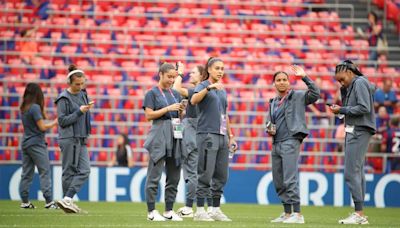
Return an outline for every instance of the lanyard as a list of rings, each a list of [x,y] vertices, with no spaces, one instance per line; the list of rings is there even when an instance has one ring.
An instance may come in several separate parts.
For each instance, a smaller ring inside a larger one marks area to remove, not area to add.
[[[350,97],[351,93],[353,90],[355,81],[359,79],[357,78],[355,78],[351,85],[351,87],[349,93],[346,93],[344,104],[343,106],[347,106],[348,105],[348,101]]]
[[[277,102],[275,101],[271,101],[270,104],[270,114],[271,122],[274,123],[275,123],[276,114],[276,110],[278,110],[283,104],[290,92],[290,90],[289,90],[286,95],[281,98],[277,104],[278,105],[274,104]],[[274,107],[277,106],[276,108]]]
[[[278,108],[280,108],[280,107],[284,102],[286,98],[290,92],[289,90],[288,93],[284,96],[282,97],[278,103]]]
[[[169,103],[166,97],[166,96],[161,88],[158,86],[158,88],[163,97],[165,101],[167,106],[169,106]],[[173,98],[176,104],[177,102],[178,104],[177,100],[171,90],[172,89],[168,89],[169,92]],[[171,114],[170,117],[172,118]]]

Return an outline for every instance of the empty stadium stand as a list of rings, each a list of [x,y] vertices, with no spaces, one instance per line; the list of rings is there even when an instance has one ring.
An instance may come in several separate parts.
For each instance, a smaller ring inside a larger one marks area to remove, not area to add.
[[[300,64],[306,67],[309,74],[313,79],[321,78],[323,90],[335,97],[338,87],[333,79],[334,66],[343,59],[353,59],[370,79],[379,86],[384,78],[392,78],[399,98],[400,72],[400,49],[397,35],[397,45],[391,40],[390,55],[380,57],[378,61],[368,61],[368,54],[371,49],[367,41],[359,38],[355,31],[355,25],[367,24],[366,18],[355,17],[355,4],[345,3],[337,4],[333,1],[315,0],[242,0],[238,1],[224,0],[215,1],[163,0],[103,0],[93,1],[71,0],[40,1],[40,5],[35,5],[29,1],[0,2],[0,90],[1,96],[0,119],[0,163],[20,162],[21,157],[19,143],[23,131],[19,118],[18,105],[26,82],[35,81],[40,83],[45,90],[47,112],[54,116],[55,110],[53,100],[66,85],[65,81],[68,64],[73,63],[83,69],[88,76],[87,90],[90,96],[97,101],[93,113],[93,124],[92,135],[89,142],[92,164],[105,165],[114,151],[114,142],[118,133],[128,133],[138,165],[145,165],[147,157],[143,145],[150,123],[145,121],[142,105],[144,92],[156,82],[158,65],[165,61],[170,62],[183,61],[187,70],[199,64],[203,65],[209,56],[218,56],[224,60],[227,70],[224,80],[227,84],[231,121],[239,143],[239,150],[232,160],[232,167],[238,169],[252,168],[266,170],[270,168],[271,140],[264,131],[266,103],[275,94],[271,82],[273,73],[279,70],[288,70],[289,64]],[[337,149],[342,140],[334,138],[339,120],[327,112],[320,116],[308,111],[308,122],[311,133],[303,145],[301,164],[302,170],[314,170],[335,171],[343,168],[343,153]],[[400,156],[395,154],[384,154],[371,150],[370,158],[379,157],[368,161],[372,172],[390,172],[390,161]],[[47,133],[50,156],[53,163],[59,163],[61,154],[57,142],[57,129]],[[374,0],[376,9],[387,7],[387,18],[394,24],[398,23],[398,0],[386,5]],[[28,42],[33,42],[36,50],[32,62],[26,62],[21,56],[27,55],[20,48]],[[21,37],[21,31],[35,29],[33,37]],[[303,88],[301,83],[292,82],[294,87]],[[400,113],[397,107],[396,116]],[[327,121],[319,121],[320,117]]]

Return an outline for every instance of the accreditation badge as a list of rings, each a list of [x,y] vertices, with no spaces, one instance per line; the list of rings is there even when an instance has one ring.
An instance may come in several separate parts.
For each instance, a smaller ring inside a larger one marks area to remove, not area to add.
[[[222,135],[226,135],[227,133],[227,125],[226,116],[225,114],[221,114],[220,127],[220,134]]]
[[[354,125],[346,125],[345,128],[345,132],[348,133],[353,134],[354,132]]]
[[[174,138],[177,139],[182,139],[183,137],[183,126],[181,121],[180,118],[172,118],[173,134]]]

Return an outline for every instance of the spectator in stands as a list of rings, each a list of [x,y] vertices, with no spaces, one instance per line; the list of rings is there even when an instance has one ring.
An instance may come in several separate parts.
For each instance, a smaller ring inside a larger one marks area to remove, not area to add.
[[[377,132],[380,133],[384,132],[388,128],[390,117],[388,113],[386,108],[382,106],[380,107],[379,108],[377,113],[376,122]]]
[[[186,202],[184,207],[178,209],[177,213],[182,217],[193,217],[193,209],[192,209],[196,194],[197,182],[198,153],[196,141],[198,107],[189,103],[194,93],[194,89],[197,84],[200,83],[203,70],[203,66],[196,66],[191,70],[189,80],[189,88],[182,87],[184,67],[179,61],[178,63],[178,76],[175,80],[173,87],[180,93],[182,97],[186,98],[188,102],[186,109],[186,114],[183,123],[183,137],[182,141],[183,145],[182,155],[183,159],[183,172],[187,190],[186,197]]]
[[[305,222],[300,209],[300,197],[298,177],[298,162],[301,144],[304,138],[310,133],[306,126],[306,121],[305,116],[306,106],[315,102],[319,99],[320,91],[311,79],[307,77],[305,71],[299,66],[295,65],[291,67],[296,76],[300,76],[307,86],[309,90],[305,91],[301,90],[297,91],[290,89],[289,75],[285,72],[281,71],[275,73],[273,77],[273,83],[277,92],[277,96],[269,101],[269,114],[267,118],[267,133],[273,137],[272,164],[273,181],[275,186],[276,191],[283,204],[284,211],[278,218],[271,220],[271,223],[296,223],[300,224]]]
[[[36,207],[29,201],[29,189],[34,175],[35,165],[38,169],[40,177],[40,184],[41,190],[46,201],[45,208],[50,209],[58,209],[58,207],[53,200],[51,179],[50,176],[50,166],[49,157],[47,149],[47,144],[45,138],[45,132],[57,125],[57,119],[48,123],[45,123],[46,115],[44,109],[44,95],[39,85],[35,83],[27,83],[20,108],[22,123],[24,128],[24,132],[22,142],[22,171],[20,187],[20,194],[22,201],[20,208],[33,209]]]
[[[378,40],[382,35],[382,26],[380,22],[376,13],[371,11],[368,15],[368,19],[369,25],[365,33],[360,29],[358,31],[359,34],[363,37],[368,39],[369,47],[374,49],[369,51],[369,61],[377,61],[378,57],[378,53],[376,49],[377,48]]]
[[[134,161],[133,156],[132,149],[130,145],[128,136],[125,134],[119,134],[117,138],[117,147],[115,155],[112,156],[112,160],[110,161],[109,166],[113,166],[116,165],[124,167],[133,167],[134,165]]]
[[[395,109],[398,102],[395,91],[393,89],[393,83],[391,78],[385,78],[383,82],[383,88],[381,89],[377,89],[374,96],[375,102],[374,101],[375,110],[379,110],[377,109],[382,106],[386,108],[387,111],[390,115],[394,113],[394,109]]]
[[[180,103],[181,97],[179,93],[175,90],[171,89],[176,76],[176,70],[174,65],[167,63],[163,63],[159,69],[159,79],[158,86],[155,86],[145,94],[143,108],[145,112],[145,116],[148,121],[152,121],[152,126],[144,145],[150,156],[148,166],[147,177],[145,189],[146,193],[146,199],[148,212],[147,219],[151,221],[163,221],[167,220],[178,221],[182,221],[182,218],[177,215],[173,210],[173,205],[176,199],[177,187],[180,179],[181,155],[182,126],[180,119],[184,106]],[[159,181],[164,169],[166,170],[165,203],[165,211],[162,217],[155,208],[155,203],[158,190]]]
[[[58,120],[59,126],[58,130],[59,134],[59,143],[62,155],[62,183],[64,199],[57,201],[58,206],[67,213],[80,213],[81,209],[74,203],[72,199],[88,179],[90,172],[89,154],[87,150],[87,143],[89,135],[91,131],[90,116],[90,109],[94,106],[94,102],[89,100],[85,89],[85,75],[83,71],[78,69],[75,65],[71,64],[68,69],[67,82],[69,87],[58,96],[55,102],[57,106]]]
[[[376,122],[373,104],[373,97],[375,88],[368,80],[358,69],[352,61],[346,60],[336,66],[335,73],[335,78],[341,85],[342,102],[344,106],[333,105],[329,108],[336,114],[340,114],[345,116],[345,129],[346,133],[345,144],[345,168],[344,173],[346,182],[349,187],[355,206],[355,212],[348,217],[338,221],[342,224],[368,224],[367,218],[363,212],[363,207],[365,195],[365,183],[364,164],[369,142],[371,138],[375,133],[376,129]]]
[[[400,152],[400,134],[399,117],[394,117],[392,118],[391,118],[389,126],[386,131],[382,132],[382,142],[381,147],[382,151],[388,153],[399,154]],[[389,162],[390,170],[388,171],[399,170],[400,170],[400,157],[392,157],[394,158],[389,158]]]
[[[194,216],[194,221],[232,221],[220,210],[220,202],[224,187],[228,178],[229,150],[236,151],[237,145],[231,130],[227,109],[228,104],[227,95],[222,83],[222,78],[224,75],[224,63],[220,58],[212,57],[208,59],[204,69],[202,81],[195,87],[194,94],[191,99],[191,103],[198,106],[199,112],[198,116],[197,135],[196,141],[199,153],[198,170],[198,184],[196,197],[197,203],[197,210]],[[204,208],[205,199],[209,196],[210,187],[212,196],[213,210],[211,213],[207,213]]]
[[[38,52],[38,47],[36,42],[35,39],[34,41],[37,28],[32,28],[34,29],[25,30],[21,32],[21,36],[22,40],[20,43],[21,60],[25,63],[31,65]]]

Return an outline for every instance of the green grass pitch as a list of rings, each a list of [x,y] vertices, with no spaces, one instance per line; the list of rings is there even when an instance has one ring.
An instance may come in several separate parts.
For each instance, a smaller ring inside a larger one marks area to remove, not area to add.
[[[103,202],[80,202],[76,203],[84,210],[88,210],[88,214],[65,214],[60,210],[47,210],[43,208],[45,202],[33,201],[37,209],[20,209],[18,201],[3,201],[0,201],[0,227],[208,227],[298,227],[301,225],[283,224],[271,224],[269,221],[279,215],[282,211],[282,207],[278,205],[225,204],[220,208],[234,221],[229,223],[219,222],[195,222],[191,219],[187,218],[182,222],[154,222],[146,221],[146,205],[142,203],[119,202],[115,203]],[[328,207],[304,206],[301,211],[304,214],[306,223],[300,227],[343,227],[344,225],[337,224],[337,220],[347,216],[352,210],[352,208],[346,207],[341,208],[337,207]],[[365,211],[369,218],[370,225],[367,227],[400,227],[400,208],[388,208],[384,209],[372,208],[367,207]],[[158,203],[156,208],[162,213],[164,204]],[[178,204],[175,207],[175,209],[183,205]]]

